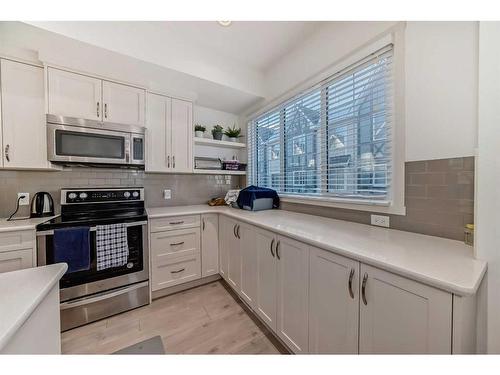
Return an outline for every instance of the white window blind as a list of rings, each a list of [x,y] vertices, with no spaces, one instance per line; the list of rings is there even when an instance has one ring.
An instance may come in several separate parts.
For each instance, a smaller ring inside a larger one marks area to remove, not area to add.
[[[393,78],[392,65],[393,49],[390,45],[336,74],[310,90],[278,106],[249,122],[249,182],[255,185],[273,188],[283,195],[291,195],[385,201],[390,199],[392,164],[391,130],[393,115]]]

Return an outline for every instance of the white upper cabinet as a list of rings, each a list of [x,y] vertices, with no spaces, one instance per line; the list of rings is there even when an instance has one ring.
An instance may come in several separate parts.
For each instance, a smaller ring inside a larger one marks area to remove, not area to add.
[[[103,81],[102,85],[103,109],[103,121],[108,122],[140,126],[144,126],[145,108],[145,90],[130,86],[107,81]]]
[[[171,135],[172,143],[172,157],[171,163],[173,172],[192,172],[192,157],[193,137],[192,110],[192,103],[184,100],[172,99],[172,131]]]
[[[365,354],[451,354],[452,306],[452,295],[448,293],[367,265],[362,264],[361,268],[359,352]]]
[[[202,277],[214,275],[218,273],[219,267],[219,251],[218,218],[218,214],[204,214],[201,219],[202,221],[201,241],[202,263]]]
[[[277,334],[287,345],[291,349],[296,353],[308,353],[308,325],[309,297],[308,293],[309,289],[309,247],[302,243],[283,236],[279,236],[275,251],[277,260],[277,299],[278,303],[277,318]]]
[[[171,149],[170,131],[171,127],[171,98],[159,95],[148,93],[147,100],[146,143],[146,171],[153,172],[167,172],[171,170],[167,159],[170,157]]]
[[[0,131],[3,137],[3,148],[2,152],[3,166],[7,168],[48,168],[46,136],[44,74],[43,68],[27,64],[2,59],[0,68],[1,76],[1,108],[2,125]]]
[[[96,78],[48,67],[48,111],[50,114],[94,120],[98,121],[102,121],[102,81]]]
[[[359,285],[359,262],[337,255],[333,253],[315,248],[310,248],[309,317],[309,352],[315,354],[358,354]]]

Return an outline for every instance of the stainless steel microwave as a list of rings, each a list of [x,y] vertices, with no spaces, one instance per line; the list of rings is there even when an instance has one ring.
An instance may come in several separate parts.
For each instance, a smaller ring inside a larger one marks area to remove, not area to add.
[[[47,115],[47,132],[48,160],[54,163],[65,164],[112,165],[125,166],[141,168],[145,163],[145,128],[120,124],[106,123],[89,120],[79,119],[60,116]]]

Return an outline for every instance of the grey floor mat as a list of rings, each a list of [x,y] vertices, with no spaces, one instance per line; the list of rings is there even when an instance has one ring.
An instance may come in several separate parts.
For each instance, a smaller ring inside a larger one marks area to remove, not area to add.
[[[161,336],[155,336],[153,337],[135,344],[117,351],[112,354],[125,355],[131,355],[165,354],[165,352],[162,341]]]

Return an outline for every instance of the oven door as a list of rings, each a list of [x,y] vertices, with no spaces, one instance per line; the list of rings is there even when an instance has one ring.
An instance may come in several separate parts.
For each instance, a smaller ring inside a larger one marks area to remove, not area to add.
[[[129,164],[130,154],[130,133],[115,131],[47,123],[47,130],[48,158],[50,162],[91,163],[120,164]]]
[[[143,281],[149,280],[149,266],[147,231],[147,221],[127,223],[127,237],[129,249],[129,255],[127,265],[97,271],[97,265],[96,242],[96,227],[90,227],[90,270],[67,273],[60,279],[61,301],[66,301],[80,297],[89,295]],[[37,233],[37,262],[38,266],[54,264],[53,239],[53,231],[42,231]]]

